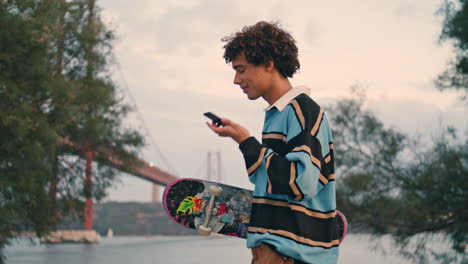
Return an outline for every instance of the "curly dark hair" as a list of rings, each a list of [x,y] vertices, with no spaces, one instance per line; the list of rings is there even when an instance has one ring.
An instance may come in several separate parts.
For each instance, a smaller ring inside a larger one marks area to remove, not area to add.
[[[300,66],[298,58],[298,49],[292,36],[287,32],[281,28],[278,22],[269,23],[269,22],[262,21],[250,26],[244,27],[241,31],[226,37],[222,38],[222,41],[227,43],[224,46],[225,51],[223,56],[227,64],[231,62],[243,51],[248,62],[255,65],[263,65],[268,66],[272,59],[276,68],[283,77],[291,77],[299,70]]]

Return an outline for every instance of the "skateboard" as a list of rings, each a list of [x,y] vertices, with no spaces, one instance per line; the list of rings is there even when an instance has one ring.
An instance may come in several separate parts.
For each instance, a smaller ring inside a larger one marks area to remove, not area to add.
[[[196,179],[184,178],[172,182],[166,186],[163,196],[163,202],[165,210],[170,219],[175,222],[188,228],[197,229],[199,234],[207,236],[214,233],[242,238],[247,238],[248,228],[253,195],[253,191],[232,186],[209,181]],[[345,236],[347,231],[347,221],[343,214],[337,210],[338,227],[341,243]]]

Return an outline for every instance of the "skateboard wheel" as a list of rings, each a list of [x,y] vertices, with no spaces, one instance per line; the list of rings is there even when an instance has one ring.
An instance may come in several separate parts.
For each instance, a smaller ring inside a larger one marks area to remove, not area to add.
[[[219,187],[214,185],[211,185],[209,188],[209,190],[210,194],[211,194],[215,196],[220,196],[222,192],[222,188]]]
[[[210,227],[206,227],[202,225],[201,224],[198,228],[198,233],[201,235],[205,236],[209,236],[211,233],[211,229]]]

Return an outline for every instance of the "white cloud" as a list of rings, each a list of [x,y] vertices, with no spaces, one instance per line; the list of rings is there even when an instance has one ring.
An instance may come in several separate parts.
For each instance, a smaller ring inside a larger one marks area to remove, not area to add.
[[[175,9],[189,9],[194,8],[200,5],[200,0],[186,0],[182,1],[178,0],[153,1],[150,0],[145,2],[145,7],[142,13],[142,18],[147,21],[158,20],[165,16],[170,12]]]

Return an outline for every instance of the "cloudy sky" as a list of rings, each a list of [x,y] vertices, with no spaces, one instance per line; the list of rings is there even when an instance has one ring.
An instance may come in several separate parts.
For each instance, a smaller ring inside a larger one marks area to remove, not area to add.
[[[240,152],[233,141],[215,136],[205,125],[202,113],[208,111],[230,118],[248,127],[253,135],[260,136],[266,102],[262,100],[249,101],[233,82],[234,72],[224,61],[221,38],[261,20],[278,21],[292,34],[298,44],[301,70],[291,81],[293,85],[308,85],[312,90],[311,97],[324,106],[349,95],[351,85],[358,84],[367,88],[368,105],[387,125],[409,133],[432,133],[440,124],[453,125],[463,130],[466,126],[467,104],[460,103],[455,92],[439,92],[432,82],[444,68],[452,53],[449,43],[440,44],[438,40],[442,18],[435,14],[441,1],[385,0],[274,1],[168,0],[161,1],[153,0],[125,1],[101,0],[102,18],[117,36],[114,46],[116,64],[112,69],[114,79],[126,93],[130,92],[153,139],[141,155],[180,177],[205,177],[207,151],[221,151],[223,169],[222,174],[224,183],[250,188]],[[108,200],[149,201],[151,194],[151,185],[133,177],[123,175],[120,183],[111,191]],[[128,124],[140,128],[143,123],[131,115]]]

